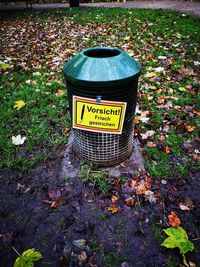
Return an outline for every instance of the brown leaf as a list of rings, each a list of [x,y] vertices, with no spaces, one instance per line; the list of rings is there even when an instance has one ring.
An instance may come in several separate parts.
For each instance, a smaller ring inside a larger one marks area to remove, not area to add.
[[[64,132],[65,134],[69,132],[71,129],[72,128],[68,127],[64,129]]]
[[[117,198],[114,194],[111,198],[111,202],[114,203],[116,203],[118,200],[118,196]]]
[[[59,199],[55,201],[52,201],[51,208],[57,208],[65,203],[65,200],[62,198]]]
[[[129,197],[124,200],[127,206],[134,206],[135,204],[135,198],[131,197]]]
[[[184,124],[184,128],[189,132],[191,132],[195,130],[196,128],[196,126],[194,125]]]
[[[167,154],[168,154],[172,151],[171,150],[169,146],[165,146],[165,148],[164,149]]]
[[[169,225],[170,225],[175,228],[179,227],[179,226],[181,222],[180,220],[174,211],[172,211],[168,216],[168,221]]]
[[[162,142],[166,140],[164,139],[166,139],[164,135],[160,135],[158,139]]]
[[[141,194],[145,194],[151,187],[153,182],[152,179],[148,173],[146,173],[139,175],[135,180],[131,180],[130,186],[135,190],[136,194],[141,195]]]

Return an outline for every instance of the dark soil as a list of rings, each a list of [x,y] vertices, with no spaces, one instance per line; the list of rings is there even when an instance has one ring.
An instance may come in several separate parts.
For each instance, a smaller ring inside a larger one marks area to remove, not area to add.
[[[165,181],[157,179],[151,189],[157,197],[156,203],[145,202],[144,197],[138,196],[136,205],[132,207],[128,206],[120,199],[118,203],[120,210],[113,214],[105,208],[111,204],[111,197],[117,189],[113,187],[107,196],[102,194],[95,189],[92,184],[85,185],[78,176],[77,170],[80,169],[80,161],[71,151],[70,158],[66,148],[61,147],[55,152],[55,157],[39,165],[28,173],[24,173],[20,171],[4,170],[0,171],[0,193],[1,197],[0,214],[0,267],[12,267],[17,256],[12,247],[20,253],[29,248],[34,248],[42,253],[44,259],[35,266],[48,267],[93,266],[134,267],[145,266],[149,267],[162,266],[178,266],[182,259],[178,257],[178,250],[170,250],[160,246],[165,236],[163,229],[169,226],[167,220],[167,216],[173,209],[181,220],[181,225],[188,233],[190,240],[194,239],[195,252],[187,254],[187,258],[198,266],[200,259],[200,213],[200,173],[194,173],[184,178],[173,177]],[[186,201],[192,202],[190,211],[180,210],[179,203]],[[128,180],[133,175],[130,171],[126,171],[127,165],[123,175]],[[118,193],[123,195],[122,186],[118,187]],[[116,182],[118,178],[108,177]],[[68,160],[68,166],[66,169],[66,160]],[[68,177],[62,175],[68,173]]]

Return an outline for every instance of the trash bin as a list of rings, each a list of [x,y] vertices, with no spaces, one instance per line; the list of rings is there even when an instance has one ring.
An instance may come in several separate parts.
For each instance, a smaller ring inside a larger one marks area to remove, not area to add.
[[[120,163],[128,158],[132,152],[133,144],[133,123],[136,103],[138,80],[141,70],[141,65],[123,51],[117,48],[107,47],[95,47],[93,48],[85,49],[70,60],[64,64],[64,74],[68,92],[68,96],[71,113],[71,117],[74,137],[73,148],[76,154],[82,159],[87,162],[91,162],[99,166],[108,166]]]

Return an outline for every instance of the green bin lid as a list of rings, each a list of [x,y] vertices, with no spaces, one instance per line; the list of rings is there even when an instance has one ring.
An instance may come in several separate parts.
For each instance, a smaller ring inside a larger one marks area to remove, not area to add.
[[[107,47],[95,47],[86,49],[79,53],[74,57],[70,60],[64,64],[64,73],[66,80],[77,83],[86,85],[95,86],[102,84],[105,86],[119,85],[131,82],[139,77],[141,70],[141,66],[138,62],[128,55],[123,51],[117,48]]]

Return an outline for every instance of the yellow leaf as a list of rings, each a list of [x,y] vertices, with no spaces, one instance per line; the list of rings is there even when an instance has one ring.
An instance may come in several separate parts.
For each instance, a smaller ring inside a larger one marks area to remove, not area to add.
[[[178,90],[182,92],[186,92],[188,90],[184,87],[179,87]]]
[[[160,89],[156,92],[159,94],[164,90]]]
[[[152,78],[158,75],[154,72],[149,72],[151,73],[148,73],[144,76],[147,78]]]
[[[111,204],[107,209],[107,210],[112,212],[112,214],[113,214],[119,211],[119,207],[114,204]]]
[[[156,90],[158,88],[155,86],[149,86],[149,89],[152,90]]]
[[[13,108],[16,108],[18,110],[24,107],[25,106],[25,102],[22,100],[17,100],[19,101],[15,101],[14,104]]]

